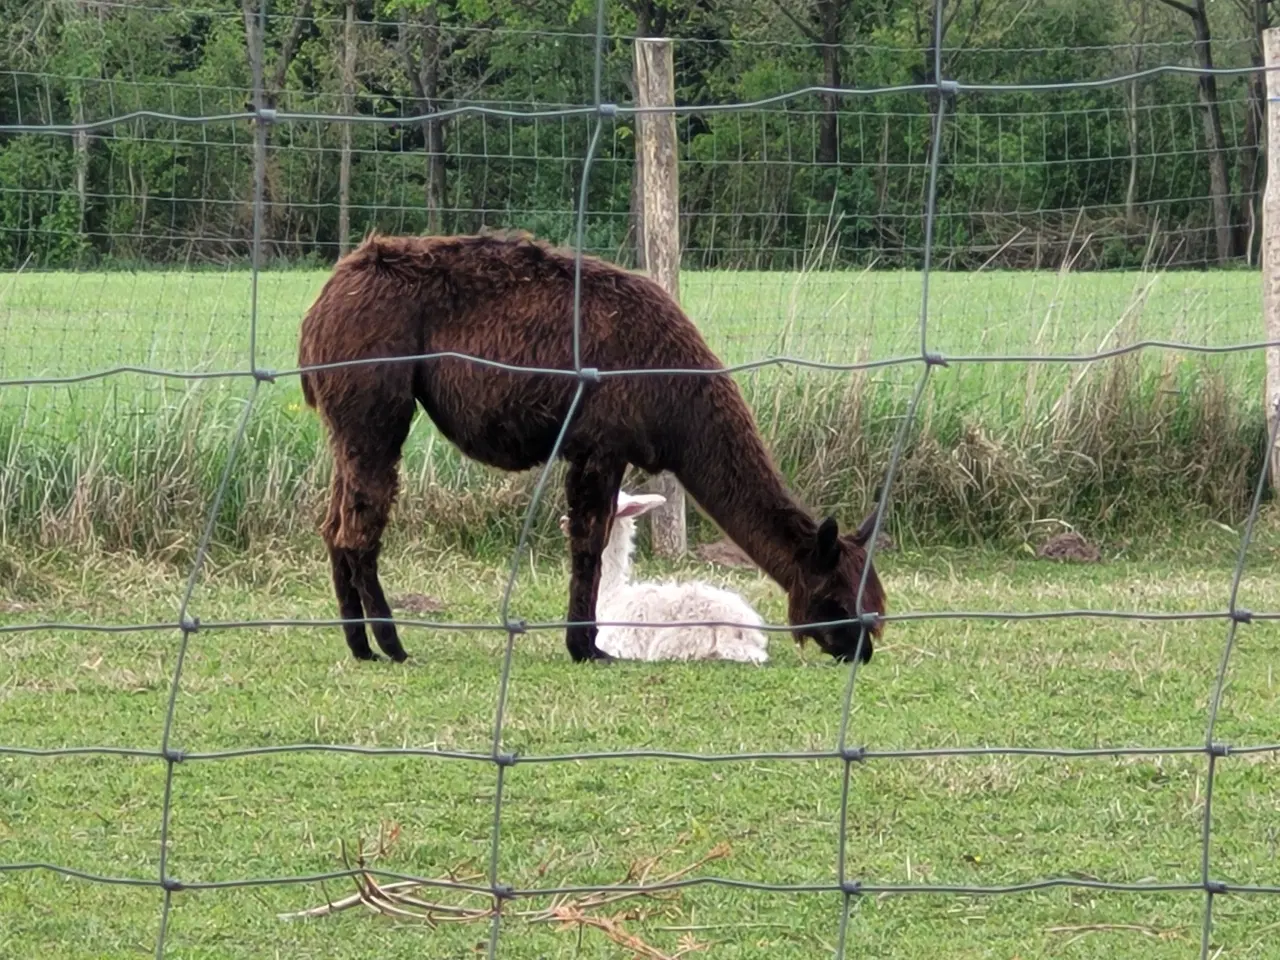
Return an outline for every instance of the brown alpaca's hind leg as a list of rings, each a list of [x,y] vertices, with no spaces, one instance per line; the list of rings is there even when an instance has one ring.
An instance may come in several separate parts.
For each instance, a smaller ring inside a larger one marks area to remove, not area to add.
[[[355,570],[354,581],[368,617],[391,620],[392,613],[379,581],[377,573],[377,563],[379,547],[355,553]],[[400,641],[394,623],[380,622],[371,624],[376,641],[384,653],[394,661],[402,662],[409,658]]]
[[[566,493],[568,502],[571,550],[571,577],[566,644],[574,661],[614,659],[596,647],[597,628],[589,622],[594,621],[600,577],[600,561],[625,469],[626,463],[586,461],[571,463],[566,478]],[[586,626],[572,625],[588,621]]]
[[[371,649],[363,620],[364,612],[359,593],[354,582],[354,567],[348,551],[330,546],[329,553],[331,570],[334,588],[337,596],[341,618],[346,621],[357,621],[342,624],[346,639],[353,656],[360,660],[377,660],[376,656]]]
[[[356,417],[331,425],[330,443],[335,462],[331,501],[322,534],[329,549],[335,594],[344,619],[369,617],[390,621],[392,614],[378,578],[377,563],[382,535],[398,489],[398,461],[414,412],[412,398],[405,403],[385,398],[382,406],[373,417]],[[408,658],[392,622],[371,624],[377,644],[388,657],[399,662]],[[362,624],[344,624],[348,645],[356,659],[374,659]]]

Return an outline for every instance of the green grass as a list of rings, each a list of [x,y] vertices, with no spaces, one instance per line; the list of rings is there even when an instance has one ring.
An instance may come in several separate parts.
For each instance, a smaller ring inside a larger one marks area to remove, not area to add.
[[[981,273],[934,273],[931,284],[930,348],[946,354],[1083,352],[1102,346],[1127,312],[1129,339],[1156,337],[1209,345],[1261,339],[1261,282],[1256,271],[1070,273],[997,271]],[[35,273],[8,276],[0,285],[0,377],[67,375],[124,363],[182,369],[243,367],[247,362],[251,293],[249,272]],[[907,271],[851,272],[814,270],[806,273],[686,271],[681,278],[681,302],[725,363],[737,363],[776,353],[837,362],[918,353],[921,277]],[[298,324],[328,275],[327,271],[264,272],[259,279],[259,347],[262,365],[279,369],[295,365]],[[991,374],[964,369],[949,374],[960,381],[971,374],[992,384]],[[993,375],[1021,380],[1023,371],[1001,371]]]
[[[858,673],[850,741],[870,747],[1192,745],[1204,740],[1207,705],[1228,631],[1225,622],[1143,623],[1103,620],[1002,623],[972,620],[892,623],[872,662]],[[851,770],[848,872],[866,882],[1006,885],[1051,876],[1198,882],[1206,764],[1197,756],[1129,759],[945,758],[870,761]],[[726,841],[733,853],[698,872],[768,883],[830,882],[835,876],[842,769],[826,761],[701,764],[648,759],[514,766],[506,777],[500,879],[519,886],[618,883],[637,859],[665,854],[656,874],[681,869]],[[486,763],[300,753],[177,765],[174,776],[169,870],[187,883],[340,870],[339,844],[373,839],[384,822],[401,830],[380,867],[429,877],[486,867],[496,773]],[[489,750],[504,636],[405,628],[410,665],[357,664],[347,658],[340,631],[331,628],[207,631],[193,635],[183,671],[172,742],[186,752],[311,742]],[[503,744],[524,755],[640,748],[717,752],[830,749],[836,742],[847,672],[777,636],[766,668],[722,664],[572,666],[557,634],[530,633],[516,644]],[[1004,897],[902,896],[854,901],[849,955],[893,958],[1064,957],[1182,958],[1197,952],[1203,897],[1059,890]],[[1224,609],[1240,533],[1193,521],[1177,540],[1105,544],[1104,564],[1069,567],[1035,561],[1021,551],[894,550],[881,561],[892,610]],[[0,743],[34,746],[160,744],[177,633],[101,635],[73,632],[10,634],[0,644]],[[155,877],[164,779],[162,763],[108,758],[31,759],[4,755],[0,760],[0,863],[41,859],[101,874]],[[275,915],[325,902],[318,884],[174,894],[169,957],[471,957],[487,926],[395,922],[360,909],[309,922],[280,922]],[[179,564],[137,557],[4,548],[0,555],[0,622],[161,620],[173,618],[186,571]],[[24,872],[0,876],[0,956],[127,957],[153,950],[160,895]],[[838,929],[840,898],[697,888],[624,921],[629,930],[672,952],[685,927],[717,957],[804,958],[829,955]],[[306,548],[216,549],[190,610],[202,619],[333,616],[326,571],[316,542]],[[1239,884],[1279,884],[1277,757],[1265,754],[1221,759],[1214,788],[1213,876]],[[441,598],[446,610],[427,619],[493,622],[506,570],[500,564],[397,531],[382,567],[391,596],[417,591]],[[1280,719],[1280,629],[1262,621],[1240,627],[1216,737],[1235,746],[1274,742]],[[1214,957],[1274,958],[1280,898],[1225,896],[1215,904]],[[629,957],[597,932],[575,933],[508,919],[501,957]],[[561,617],[568,575],[562,554],[530,557],[515,595],[513,614],[534,621]],[[1250,554],[1240,604],[1270,610],[1280,590],[1280,517],[1267,510]],[[675,569],[740,588],[772,623],[785,616],[781,593],[762,576],[687,563]],[[641,574],[671,572],[642,557]]]
[[[975,544],[1032,540],[1046,524],[1068,523],[1092,533],[1151,532],[1189,513],[1231,523],[1240,521],[1261,459],[1263,357],[1257,352],[1216,358],[1153,352],[1090,366],[962,363],[934,370],[895,490],[895,534],[942,542]],[[168,556],[183,556],[205,512],[248,386],[242,381],[192,384],[128,375],[84,384],[0,390],[0,539],[53,546],[86,542]],[[1254,271],[1087,274],[1006,272],[933,276],[929,347],[946,355],[1080,353],[1151,338],[1220,345],[1260,338],[1260,283]],[[185,370],[230,369],[247,365],[251,276],[242,272],[19,274],[0,282],[0,378],[75,374],[126,364]],[[913,272],[812,272],[802,273],[689,272],[682,279],[682,302],[724,361],[734,363],[776,353],[837,362],[911,355],[919,349],[920,276]],[[852,374],[770,369],[738,377],[773,451],[801,497],[852,522],[874,497],[894,433],[920,371],[912,365]],[[315,416],[303,407],[296,377],[264,386],[223,518],[225,535],[241,543],[310,531],[329,469]],[[509,544],[532,483],[466,462],[420,417],[406,448],[402,519],[466,549]],[[298,323],[327,275],[322,271],[263,273],[259,284],[258,337],[261,365],[279,370],[294,366]],[[552,499],[538,536],[555,538],[547,520],[560,505]]]

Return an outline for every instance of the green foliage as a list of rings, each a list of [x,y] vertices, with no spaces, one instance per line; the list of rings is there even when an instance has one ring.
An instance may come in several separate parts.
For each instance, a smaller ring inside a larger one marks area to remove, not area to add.
[[[1215,260],[1204,131],[1192,78],[1165,75],[1130,89],[967,95],[952,103],[943,143],[937,242],[948,265],[1046,266],[1078,255],[1077,269],[1135,267],[1151,256],[1168,266]],[[902,94],[845,98],[833,119],[820,97],[800,97],[764,110],[696,114],[679,120],[685,246],[691,267],[796,269],[821,245],[833,265],[919,266],[922,184],[933,135],[928,97]],[[14,151],[22,177],[7,181],[1,257],[13,266],[33,252],[52,263],[245,262],[252,223],[252,126],[242,121],[190,124],[138,119],[89,136],[83,212],[69,202],[64,142],[39,155],[0,135],[0,151]],[[138,110],[194,115],[243,114],[251,98],[251,74],[239,2],[174,0],[162,9],[54,3],[41,18],[11,0],[12,82],[0,84],[0,123],[98,119]],[[503,0],[358,0],[356,112],[365,117],[410,117],[476,101],[531,110],[591,101],[595,4],[584,0],[532,5]],[[440,122],[444,159],[429,173],[421,122],[352,125],[350,228],[354,237],[370,229],[468,231],[487,225],[523,227],[562,241],[570,236],[591,118],[516,120],[459,116]],[[950,15],[943,70],[950,76],[995,83],[1092,79],[1192,57],[1188,18],[1153,0],[982,4],[959,0]],[[754,0],[678,5],[659,0],[609,0],[607,29],[624,37],[642,28],[676,37],[676,97],[689,105],[756,100],[821,82],[823,66],[812,35],[820,12],[813,2]],[[332,260],[338,245],[340,121],[280,123],[270,131],[266,255],[276,261]],[[272,103],[295,113],[340,113],[345,3],[322,2],[298,25],[288,2],[274,5],[266,33],[266,69]],[[921,0],[841,1],[842,81],[862,87],[929,82],[932,5]],[[625,118],[606,126],[591,172],[588,203],[592,248],[630,263],[634,123]],[[1259,190],[1247,83],[1225,79],[1218,85],[1227,143],[1235,258],[1244,255]],[[1252,28],[1229,3],[1211,11],[1216,63],[1237,66],[1258,55]],[[612,35],[604,45],[603,97],[619,104],[632,100],[632,43]],[[834,122],[838,164],[818,164],[820,132]],[[441,178],[438,211],[428,210],[430,178]],[[80,236],[33,240],[41,231]]]
[[[9,140],[0,150],[0,221],[0,257],[19,265],[29,263],[45,267],[76,266],[89,244],[79,229],[80,214],[75,193],[71,186],[74,179],[74,160],[65,143],[36,135],[26,135]]]

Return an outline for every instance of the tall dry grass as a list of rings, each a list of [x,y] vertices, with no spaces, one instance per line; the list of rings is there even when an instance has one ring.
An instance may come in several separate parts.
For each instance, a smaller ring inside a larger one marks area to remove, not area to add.
[[[1262,458],[1266,430],[1257,391],[1233,382],[1212,359],[1128,356],[1065,373],[1023,368],[1025,381],[1005,380],[1002,402],[972,403],[940,378],[932,384],[908,437],[892,495],[891,532],[904,542],[969,544],[1024,541],[1046,526],[1065,524],[1098,536],[1155,533],[1196,514],[1230,524],[1243,516]],[[17,403],[0,409],[0,543],[140,553],[183,563],[190,559],[213,497],[245,398],[237,387],[207,383],[165,392],[160,401],[126,416],[109,404],[67,426],[47,409],[37,418]],[[741,382],[767,442],[789,480],[806,503],[854,522],[875,500],[917,368],[833,376],[775,369],[749,375]],[[251,418],[216,522],[218,549],[239,551],[312,536],[327,492],[329,462],[314,414],[268,389]],[[475,553],[509,549],[517,534],[536,477],[501,473],[465,460],[420,416],[407,446],[393,535],[427,539]],[[535,548],[563,549],[553,519],[564,509],[558,470],[535,527]],[[715,536],[708,523],[694,519],[694,537]]]

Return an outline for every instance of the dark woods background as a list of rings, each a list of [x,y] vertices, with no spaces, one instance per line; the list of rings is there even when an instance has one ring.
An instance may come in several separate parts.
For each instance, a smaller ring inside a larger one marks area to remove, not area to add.
[[[591,101],[595,8],[579,0],[267,0],[263,100],[279,110],[318,116],[278,123],[269,134],[264,253],[273,264],[323,265],[368,229],[466,233],[487,226],[519,227],[568,241],[592,118],[402,120],[469,103],[539,111]],[[200,120],[135,118],[81,133],[0,133],[0,267],[232,265],[247,261],[252,231],[253,127],[248,121],[215,118],[245,112],[254,103],[250,43],[259,0],[0,0],[0,125],[84,122],[146,110]],[[1076,269],[1256,263],[1264,159],[1263,76],[1166,76],[1100,89],[960,96],[950,107],[939,192],[938,262],[943,268],[1072,266]],[[925,95],[805,96],[766,108],[681,116],[683,242],[687,267],[776,269],[806,266],[918,266],[932,109]],[[604,96],[619,104],[632,101],[632,36],[674,37],[678,102],[705,105],[756,99],[811,85],[872,87],[933,81],[933,0],[608,0]],[[1167,64],[1238,66],[1261,63],[1260,34],[1274,14],[1266,0],[947,0],[944,16],[943,72],[970,82],[1013,83],[1098,79]],[[630,118],[607,122],[589,182],[588,247],[625,263],[636,264],[634,133]],[[344,114],[392,122],[343,124]]]

